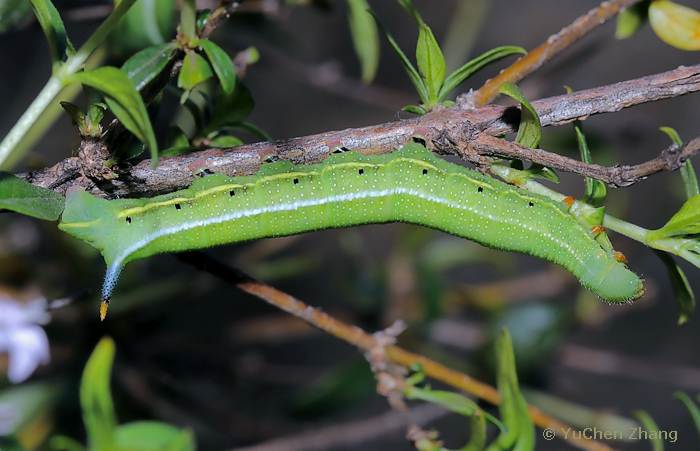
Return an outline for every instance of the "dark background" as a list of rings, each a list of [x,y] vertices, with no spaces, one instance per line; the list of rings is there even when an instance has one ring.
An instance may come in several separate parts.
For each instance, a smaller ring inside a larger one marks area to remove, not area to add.
[[[333,231],[227,246],[206,252],[218,259],[236,265],[304,301],[371,332],[388,326],[393,319],[402,318],[411,325],[399,344],[492,383],[488,365],[493,353],[486,344],[497,325],[507,321],[528,357],[521,365],[523,385],[604,413],[629,417],[637,408],[650,412],[662,430],[678,432],[678,441],[667,449],[698,449],[698,433],[687,410],[671,394],[680,389],[694,397],[700,389],[700,334],[697,317],[678,327],[678,313],[664,267],[652,252],[640,244],[611,233],[613,244],[628,257],[630,268],[644,278],[649,292],[635,305],[609,306],[590,298],[570,275],[550,271],[551,265],[530,257],[502,254],[432,231],[404,225],[385,225]],[[120,421],[151,418],[193,428],[202,450],[232,449],[301,433],[313,434],[332,425],[347,426],[347,437],[336,431],[321,437],[318,446],[309,437],[263,449],[411,449],[401,422],[372,430],[389,407],[385,399],[373,392],[373,382],[356,349],[316,331],[167,254],[128,265],[105,323],[97,322],[97,292],[104,271],[99,255],[57,230],[54,225],[10,214],[0,218],[0,288],[9,292],[40,293],[51,299],[91,287],[95,293],[55,313],[49,329],[53,362],[34,377],[66,382],[53,416],[56,430],[79,439],[83,434],[75,387],[86,359],[101,336],[110,334],[118,344],[113,387]],[[377,80],[363,89],[348,27],[344,2],[332,0],[329,12],[304,6],[289,10],[274,2],[250,2],[278,7],[276,14],[240,13],[212,38],[232,55],[253,44],[262,54],[244,80],[254,95],[257,107],[249,120],[277,139],[399,120],[401,106],[419,101],[405,73],[384,41]],[[697,54],[674,49],[657,38],[648,25],[629,40],[614,40],[614,21],[599,28],[519,85],[530,100],[564,93],[564,85],[579,90],[623,81],[697,63]],[[671,143],[658,127],[673,126],[685,141],[698,135],[696,94],[589,118],[583,125],[597,162],[634,164],[650,160]],[[599,3],[595,1],[492,1],[484,20],[474,18],[451,26],[480,27],[471,57],[500,45],[518,45],[530,50]],[[50,72],[47,46],[39,26],[35,23],[0,36],[0,97],[4,106],[0,119],[0,134],[5,134],[44,84]],[[684,202],[680,173],[658,174],[627,189],[608,192],[607,212],[646,228],[659,228]],[[77,131],[64,114],[15,171],[46,167],[73,154],[79,143]],[[412,61],[418,31],[409,16],[393,1],[369,1]],[[413,1],[441,43],[455,16],[456,1]],[[438,429],[448,448],[460,448],[468,436],[468,419],[427,411],[440,419],[422,427]],[[541,148],[576,156],[572,126],[545,130]],[[510,302],[476,289],[516,278],[520,298]],[[429,256],[443,249],[464,250],[463,265],[429,265]],[[99,21],[65,20],[73,42],[82,43]],[[477,87],[512,61],[512,57],[481,72],[459,87],[458,93]],[[582,196],[582,178],[561,173],[562,183],[555,189],[574,196]],[[544,285],[565,284],[546,297],[524,281],[545,274]],[[64,18],[92,2],[56,2]],[[561,441],[545,442],[538,428],[538,449],[570,449]],[[623,450],[650,450],[648,442],[614,443]],[[698,269],[681,262],[693,288],[698,289]],[[166,102],[163,112],[176,111],[177,100]],[[314,404],[324,386],[329,393]],[[167,134],[165,127],[157,132],[162,141]],[[322,377],[326,385],[308,385]],[[696,0],[683,3],[700,9]],[[177,121],[188,121],[180,111]]]

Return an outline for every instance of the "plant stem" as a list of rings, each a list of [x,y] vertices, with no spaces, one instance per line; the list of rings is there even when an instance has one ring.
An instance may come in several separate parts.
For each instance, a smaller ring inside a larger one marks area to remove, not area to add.
[[[557,202],[563,202],[568,196],[564,195],[530,179],[523,175],[522,171],[510,168],[500,164],[492,164],[491,171],[507,182],[512,183],[521,188],[533,193],[545,196]],[[649,230],[635,225],[612,216],[605,214],[603,220],[602,225],[607,229],[614,231],[651,247],[655,247],[648,239]],[[575,200],[571,208],[581,213],[594,213],[596,208],[579,200]]]
[[[4,164],[16,147],[39,117],[69,81],[70,76],[82,69],[88,57],[107,36],[136,0],[123,0],[76,53],[68,58],[51,77],[35,99],[0,144],[0,167]]]
[[[50,103],[62,89],[63,85],[61,81],[53,75],[29,107],[6,136],[0,144],[0,166],[6,161],[16,146],[36,121]]]

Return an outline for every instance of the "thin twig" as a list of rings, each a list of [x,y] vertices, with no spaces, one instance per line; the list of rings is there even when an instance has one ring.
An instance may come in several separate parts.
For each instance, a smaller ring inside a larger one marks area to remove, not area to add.
[[[458,99],[458,103],[468,108],[479,108],[489,103],[498,96],[498,88],[505,82],[517,82],[538,69],[556,55],[584,36],[622,11],[641,0],[611,0],[606,1],[579,18],[556,34],[549,37],[546,42],[522,57],[510,66],[502,71],[495,77],[487,81],[479,90]]]
[[[482,133],[470,146],[468,150],[480,156],[497,157],[511,159],[524,159],[542,164],[550,168],[591,177],[602,181],[614,188],[629,186],[653,174],[664,171],[673,171],[679,169],[689,157],[700,151],[700,136],[688,142],[681,148],[674,144],[663,150],[657,158],[638,165],[606,167],[594,164],[588,164],[567,157],[537,149],[531,149],[514,142],[505,141]],[[466,159],[472,160],[478,157],[472,155]]]
[[[201,252],[189,252],[176,255],[180,260],[190,264],[236,286],[240,289],[261,299],[366,352],[370,352],[380,345],[376,338],[357,327],[348,325],[308,305],[288,294],[280,291],[255,279],[239,270],[220,263]],[[497,390],[489,385],[421,356],[392,345],[385,348],[386,357],[404,367],[409,368],[417,363],[421,364],[426,375],[469,393],[492,404],[499,404],[500,398]],[[533,406],[529,406],[529,411],[534,423],[541,428],[552,428],[556,431],[569,429],[568,426],[549,416]],[[610,447],[597,441],[585,439],[573,439],[573,433],[569,443],[584,450],[597,451],[613,451]]]
[[[586,165],[542,150],[534,150],[488,137],[516,131],[521,111],[516,107],[489,106],[476,110],[466,110],[456,107],[438,108],[426,115],[407,120],[270,142],[244,145],[228,149],[212,149],[180,156],[161,158],[157,169],[152,169],[150,160],[145,160],[119,175],[119,179],[103,182],[98,189],[90,179],[71,180],[55,189],[63,194],[72,185],[79,185],[95,195],[102,197],[121,197],[169,192],[189,186],[195,178],[188,166],[196,160],[204,161],[211,171],[236,176],[253,174],[259,170],[265,154],[274,153],[281,159],[298,164],[320,163],[332,153],[328,143],[340,143],[346,147],[367,154],[389,153],[405,145],[417,129],[426,137],[429,147],[440,152],[456,154],[476,164],[484,164],[486,156],[503,155],[547,165],[553,168],[595,177],[602,167]],[[531,102],[540,115],[542,126],[559,125],[596,114],[616,111],[643,103],[675,97],[700,90],[700,64],[637,79]],[[65,169],[72,170],[80,163],[74,158],[62,161],[54,167],[19,176],[39,186],[46,187],[53,186]],[[632,172],[621,177],[619,186],[626,186],[659,171],[656,163],[640,165]],[[692,154],[690,146],[689,151],[678,155],[679,160],[667,167],[676,167]],[[608,176],[612,185],[618,179]]]

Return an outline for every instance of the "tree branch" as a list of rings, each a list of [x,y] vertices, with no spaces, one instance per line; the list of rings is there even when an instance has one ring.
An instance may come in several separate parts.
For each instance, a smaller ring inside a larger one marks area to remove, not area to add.
[[[280,291],[255,279],[236,268],[232,268],[221,263],[201,252],[190,252],[175,255],[182,261],[208,272],[226,282],[234,285],[243,291],[257,297],[366,352],[371,352],[381,345],[378,339],[355,326],[347,325],[323,312],[308,305],[288,294]],[[474,379],[460,372],[448,368],[434,361],[392,345],[385,348],[385,357],[408,369],[417,363],[421,364],[426,375],[469,393],[492,404],[498,405],[501,401],[497,390],[489,385]],[[542,428],[552,428],[556,430],[568,430],[568,426],[549,416],[532,406],[527,406],[534,424]],[[613,449],[602,443],[584,438],[575,439],[571,433],[571,440],[567,439],[571,444],[585,450],[594,451],[613,451]]]
[[[509,67],[500,72],[497,76],[489,80],[477,91],[460,97],[457,102],[464,107],[471,109],[481,107],[493,101],[498,95],[498,88],[505,82],[517,82],[541,67],[552,58],[578,40],[622,11],[641,0],[613,0],[606,1],[579,18],[556,34],[549,37],[546,42],[519,59]]]
[[[557,169],[602,179],[613,186],[627,186],[660,170],[672,170],[697,151],[696,146],[688,146],[679,154],[668,151],[662,156],[666,163],[659,165],[658,159],[634,167],[608,168],[584,163],[541,150],[527,148],[492,137],[516,131],[520,118],[520,108],[491,105],[477,110],[465,110],[457,106],[447,108],[440,107],[423,116],[401,121],[264,143],[249,144],[227,149],[212,149],[180,156],[161,158],[157,169],[151,169],[150,159],[122,171],[117,179],[103,182],[98,188],[92,179],[66,178],[65,174],[75,174],[81,167],[78,158],[69,158],[53,167],[20,176],[32,183],[64,193],[71,185],[80,185],[95,195],[103,197],[122,197],[169,192],[189,186],[195,180],[189,165],[196,161],[207,166],[214,172],[235,176],[255,174],[267,155],[273,152],[281,159],[298,164],[315,164],[327,158],[336,144],[367,154],[389,153],[405,145],[417,129],[427,138],[428,147],[439,152],[459,155],[475,164],[488,164],[486,157],[497,156],[527,160]],[[633,80],[531,102],[539,114],[543,126],[560,125],[595,114],[611,112],[639,104],[675,97],[700,90],[700,64]]]

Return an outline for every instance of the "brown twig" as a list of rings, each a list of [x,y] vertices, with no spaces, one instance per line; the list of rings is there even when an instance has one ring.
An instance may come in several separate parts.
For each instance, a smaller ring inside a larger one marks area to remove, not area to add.
[[[539,163],[551,168],[574,173],[598,179],[615,188],[629,186],[653,174],[664,171],[671,171],[679,169],[689,157],[700,151],[700,136],[686,143],[682,148],[674,144],[663,150],[657,158],[638,165],[606,167],[594,164],[588,164],[566,157],[541,150],[528,148],[514,142],[505,141],[482,133],[471,145],[467,151],[471,151],[481,156],[522,159]],[[476,158],[472,156],[470,160]]]
[[[280,291],[255,279],[239,270],[225,265],[200,252],[190,252],[176,255],[182,261],[206,271],[227,282],[235,285],[240,289],[261,299],[358,348],[369,353],[381,345],[375,337],[354,326],[350,326],[337,320],[325,313],[308,305],[288,294]],[[500,400],[498,392],[493,387],[417,354],[412,353],[394,345],[385,347],[385,354],[388,359],[404,367],[409,368],[417,363],[421,364],[426,375],[469,393],[492,404],[499,404]],[[552,428],[556,431],[569,429],[568,426],[549,416],[534,407],[529,406],[529,411],[534,423],[541,428]],[[613,449],[602,443],[584,438],[574,439],[571,433],[570,443],[582,449],[592,451],[613,451]]]
[[[120,174],[118,179],[105,182],[99,187],[89,180],[68,179],[66,183],[56,187],[55,183],[67,171],[74,171],[81,163],[75,158],[67,159],[51,168],[19,176],[37,185],[54,188],[63,193],[71,186],[77,184],[99,197],[120,197],[168,192],[188,186],[195,180],[189,165],[196,160],[204,161],[213,172],[234,176],[255,174],[261,165],[265,154],[274,153],[281,159],[298,164],[317,164],[330,155],[329,143],[342,143],[345,147],[367,154],[389,153],[405,145],[417,129],[426,136],[430,148],[443,153],[457,154],[475,164],[484,164],[486,156],[503,156],[531,161],[569,172],[574,172],[609,181],[612,185],[627,186],[656,172],[677,167],[695,151],[689,142],[688,150],[676,155],[668,152],[663,157],[666,162],[664,167],[653,161],[629,168],[605,168],[594,165],[589,165],[541,150],[533,150],[492,137],[517,130],[521,111],[516,107],[489,106],[476,110],[466,110],[456,107],[438,108],[426,115],[407,120],[264,143],[249,144],[227,149],[213,149],[175,157],[161,158],[157,168],[152,170],[150,160],[145,160]],[[675,97],[700,90],[700,64],[615,84],[531,102],[540,115],[542,126],[559,125],[596,114],[616,111],[639,104]],[[674,162],[667,159],[674,156],[678,158]]]
[[[510,66],[502,71],[495,77],[487,81],[479,90],[458,99],[458,103],[468,108],[479,108],[489,103],[498,96],[498,88],[505,82],[517,82],[541,67],[553,57],[585,35],[622,11],[641,0],[611,0],[606,1],[579,18],[556,34],[549,37],[546,42],[522,57]]]

